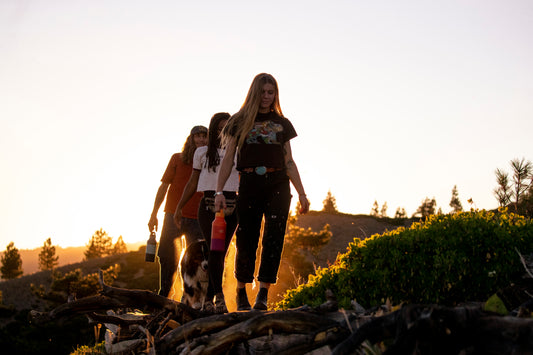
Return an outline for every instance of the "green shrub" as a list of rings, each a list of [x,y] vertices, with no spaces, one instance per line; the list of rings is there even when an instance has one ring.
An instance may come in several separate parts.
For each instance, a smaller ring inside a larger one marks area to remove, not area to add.
[[[59,304],[67,302],[68,296],[73,294],[77,298],[81,298],[97,294],[101,289],[98,278],[98,273],[92,273],[84,276],[80,267],[64,274],[56,270],[53,274],[50,289],[47,293],[46,287],[42,285],[37,286],[33,284],[30,285],[32,293],[43,299],[54,302]],[[103,270],[104,283],[111,286],[120,271],[120,265],[116,264]]]
[[[519,280],[525,272],[516,251],[526,254],[533,251],[533,224],[530,220],[502,209],[498,213],[483,211],[431,216],[425,223],[415,223],[408,229],[402,228],[363,240],[356,239],[349,245],[345,254],[340,255],[332,266],[317,270],[316,274],[310,276],[308,283],[287,292],[277,307],[285,309],[306,304],[317,306],[325,301],[325,289],[331,289],[337,297],[341,307],[350,308],[352,299],[367,307],[380,305],[388,298],[394,303],[406,302],[415,303],[436,303],[451,305],[466,301],[483,301],[499,289]]]

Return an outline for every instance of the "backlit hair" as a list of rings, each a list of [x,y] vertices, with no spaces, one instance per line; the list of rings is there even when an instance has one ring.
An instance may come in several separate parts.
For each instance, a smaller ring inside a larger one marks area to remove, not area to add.
[[[221,139],[219,135],[218,128],[220,122],[226,120],[230,119],[230,114],[225,112],[220,112],[213,115],[210,122],[209,129],[209,136],[206,155],[207,159],[207,166],[208,170],[210,169],[214,172],[216,172],[216,168],[220,163],[220,157],[218,153],[218,149],[221,145]]]
[[[181,154],[181,158],[184,163],[188,165],[191,165],[193,161],[194,153],[196,149],[196,145],[194,141],[194,134],[190,134],[187,138],[187,139],[183,146]]]
[[[273,84],[275,91],[275,97],[269,111],[275,111],[279,116],[284,117],[280,106],[278,85],[275,79],[271,74],[261,73],[256,76],[253,80],[241,109],[231,117],[222,132],[223,140],[223,144],[225,145],[230,137],[237,137],[237,147],[241,149],[247,135],[253,128],[255,119],[258,113],[261,102],[262,91],[265,84]]]

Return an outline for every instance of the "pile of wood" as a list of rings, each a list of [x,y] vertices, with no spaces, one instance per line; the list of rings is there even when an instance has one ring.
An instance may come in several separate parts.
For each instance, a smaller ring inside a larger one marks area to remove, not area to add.
[[[367,352],[393,354],[516,354],[533,353],[533,301],[526,302],[522,307],[519,316],[503,316],[483,310],[481,304],[459,307],[444,307],[436,305],[407,305],[393,312],[390,306],[384,306],[368,311],[361,309],[346,311],[338,309],[334,295],[328,292],[326,304],[313,308],[304,306],[297,309],[264,312],[258,311],[235,312],[219,315],[203,312],[145,290],[132,290],[112,287],[104,284],[101,272],[100,281],[102,289],[99,295],[76,300],[62,305],[49,312],[32,311],[31,315],[34,322],[39,323],[85,313],[93,323],[106,325],[106,351],[110,354],[330,354],[363,354]]]

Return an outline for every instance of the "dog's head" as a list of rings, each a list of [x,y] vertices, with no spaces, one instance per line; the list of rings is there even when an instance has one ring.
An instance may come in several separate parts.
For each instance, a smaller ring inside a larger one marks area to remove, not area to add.
[[[201,267],[202,270],[206,271],[208,267],[208,261],[209,249],[206,240],[200,240],[190,244],[186,249],[182,261],[182,265],[195,266]]]

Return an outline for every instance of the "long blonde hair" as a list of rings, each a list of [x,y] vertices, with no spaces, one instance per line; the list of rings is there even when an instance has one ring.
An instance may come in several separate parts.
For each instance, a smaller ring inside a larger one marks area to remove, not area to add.
[[[240,110],[231,117],[221,133],[223,138],[223,145],[227,144],[228,140],[232,137],[238,137],[237,145],[240,151],[249,131],[253,128],[255,119],[260,107],[262,91],[265,84],[272,84],[275,89],[275,97],[269,111],[275,111],[279,116],[284,117],[280,106],[278,85],[275,79],[271,74],[262,73],[255,76],[249,89],[245,100]]]

